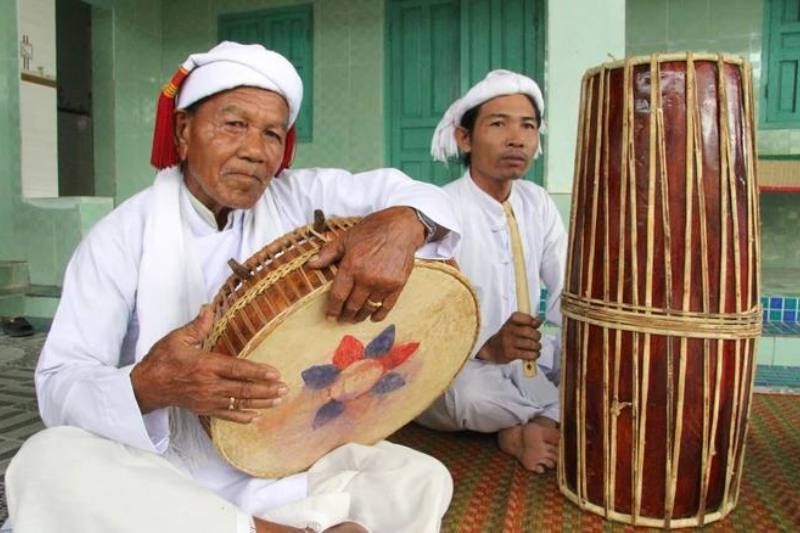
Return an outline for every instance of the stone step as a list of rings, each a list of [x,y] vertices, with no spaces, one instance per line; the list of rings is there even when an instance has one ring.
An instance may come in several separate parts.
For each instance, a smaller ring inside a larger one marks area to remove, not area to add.
[[[24,309],[24,316],[34,318],[45,319],[49,320],[53,318],[59,302],[61,294],[61,288],[56,286],[32,285],[25,295]]]
[[[27,261],[6,260],[8,261],[0,261],[0,296],[7,295],[13,295],[27,292],[30,286]]]
[[[10,293],[4,294],[0,293],[0,317],[11,317],[20,316],[24,313],[25,299],[24,291],[19,293]]]
[[[61,289],[55,286],[31,285],[24,288],[18,288],[0,293],[0,316],[8,317],[23,316],[27,318],[38,319],[48,322],[53,318],[60,299]]]

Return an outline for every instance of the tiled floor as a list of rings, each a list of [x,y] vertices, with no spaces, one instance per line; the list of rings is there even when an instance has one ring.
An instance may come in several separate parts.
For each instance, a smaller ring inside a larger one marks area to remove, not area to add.
[[[25,439],[43,427],[38,415],[33,379],[33,371],[45,338],[45,333],[38,333],[32,337],[22,338],[10,338],[0,333],[0,475],[4,474],[9,462]],[[759,365],[757,370],[756,385],[760,390],[777,390],[785,392],[800,392],[800,367],[772,366]],[[4,521],[7,515],[4,489],[4,483],[0,483],[0,524]]]
[[[33,382],[33,371],[45,337],[44,333],[38,333],[32,337],[12,339],[0,333],[0,474],[4,474],[9,462],[25,439],[43,427],[38,414]],[[4,521],[7,515],[5,498],[4,483],[0,483],[0,524]]]

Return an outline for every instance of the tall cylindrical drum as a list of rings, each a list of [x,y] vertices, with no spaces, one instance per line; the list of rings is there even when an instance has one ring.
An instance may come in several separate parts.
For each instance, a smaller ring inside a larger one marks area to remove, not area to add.
[[[759,307],[759,215],[750,66],[740,58],[718,55],[682,53],[633,58],[589,70],[583,77],[565,289],[563,294],[562,437],[558,475],[560,490],[578,506],[613,520],[644,526],[679,527],[702,525],[722,518],[735,507],[739,492],[752,387],[756,343],[761,327]]]

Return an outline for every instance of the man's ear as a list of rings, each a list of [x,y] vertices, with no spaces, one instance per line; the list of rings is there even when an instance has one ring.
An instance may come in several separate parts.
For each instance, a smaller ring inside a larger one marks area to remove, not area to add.
[[[463,153],[467,153],[471,152],[471,138],[470,134],[468,130],[460,126],[455,128],[454,133],[455,139],[460,151]]]
[[[177,110],[174,115],[175,125],[175,136],[174,140],[181,163],[185,160],[188,152],[190,132],[192,117],[186,110]]]

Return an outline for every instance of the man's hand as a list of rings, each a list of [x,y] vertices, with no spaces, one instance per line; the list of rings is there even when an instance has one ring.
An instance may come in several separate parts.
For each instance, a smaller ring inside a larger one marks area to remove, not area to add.
[[[537,330],[543,321],[525,313],[515,312],[509,318],[498,332],[491,337],[478,352],[477,357],[482,359],[500,364],[505,364],[515,359],[536,360],[539,356],[541,348],[541,333]]]
[[[130,376],[134,392],[142,413],[170,406],[183,407],[199,415],[212,416],[240,423],[250,423],[257,413],[251,409],[268,408],[278,404],[288,391],[286,385],[279,381],[280,375],[276,369],[270,366],[220,354],[201,351],[200,345],[213,324],[212,308],[206,305],[192,322],[171,332],[156,343],[149,352],[133,369]]]
[[[413,209],[409,207],[392,207],[367,216],[340,238],[325,245],[317,256],[307,263],[310,268],[323,268],[338,261],[338,271],[333,281],[325,314],[332,320],[360,322],[371,315],[373,321],[379,321],[386,317],[395,304],[412,271],[415,251],[423,244],[425,228],[417,218]]]

